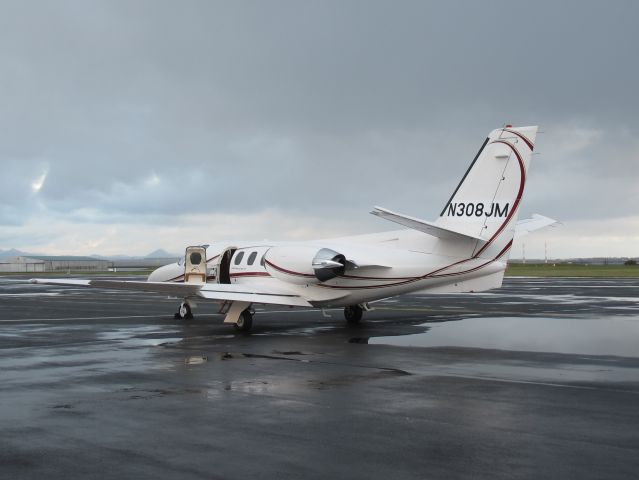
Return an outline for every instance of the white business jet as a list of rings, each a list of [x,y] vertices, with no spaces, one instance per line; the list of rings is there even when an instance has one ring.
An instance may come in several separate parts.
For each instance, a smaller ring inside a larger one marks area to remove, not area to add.
[[[500,287],[502,282],[514,236],[528,233],[556,222],[539,214],[521,222],[517,220],[537,130],[535,126],[514,128],[508,125],[490,133],[438,218],[430,222],[377,207],[370,213],[408,228],[380,233],[304,242],[269,242],[262,244],[243,242],[219,242],[209,245],[187,247],[183,260],[154,270],[146,281],[33,279],[34,283],[158,292],[182,299],[176,318],[192,318],[192,310],[201,299],[220,303],[220,313],[225,315],[224,323],[232,324],[240,331],[251,330],[254,303],[323,308],[343,307],[347,323],[357,324],[371,302],[403,294],[414,293],[477,292]]]

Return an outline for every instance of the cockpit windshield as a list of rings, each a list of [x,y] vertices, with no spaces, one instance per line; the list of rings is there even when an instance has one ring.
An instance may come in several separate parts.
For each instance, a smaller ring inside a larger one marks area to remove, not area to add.
[[[185,263],[185,257],[181,257],[178,261],[179,262],[177,262],[179,266],[183,266]]]

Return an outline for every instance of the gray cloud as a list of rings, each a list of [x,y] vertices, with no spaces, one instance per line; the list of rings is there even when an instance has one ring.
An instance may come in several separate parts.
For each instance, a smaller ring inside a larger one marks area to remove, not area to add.
[[[488,131],[504,123],[540,124],[546,133],[538,138],[540,155],[534,158],[524,211],[555,215],[565,221],[636,215],[639,194],[637,185],[639,68],[635,59],[639,35],[634,25],[639,9],[637,2],[440,2],[319,2],[101,1],[32,2],[0,2],[0,169],[0,224],[17,225],[59,215],[71,222],[160,224],[187,214],[228,213],[247,215],[274,208],[290,216],[321,215],[375,227],[379,221],[363,218],[370,205],[379,204],[429,218],[436,216]],[[40,190],[32,187],[46,170],[46,178]]]

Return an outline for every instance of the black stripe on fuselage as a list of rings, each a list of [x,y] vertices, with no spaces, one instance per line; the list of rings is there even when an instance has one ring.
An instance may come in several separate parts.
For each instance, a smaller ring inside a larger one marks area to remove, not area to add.
[[[467,176],[471,170],[487,144],[489,140],[488,136],[477,153],[474,159],[470,165],[462,179],[448,201],[445,205],[439,216],[444,216],[444,214],[449,205],[452,201],[461,186],[464,182]]]

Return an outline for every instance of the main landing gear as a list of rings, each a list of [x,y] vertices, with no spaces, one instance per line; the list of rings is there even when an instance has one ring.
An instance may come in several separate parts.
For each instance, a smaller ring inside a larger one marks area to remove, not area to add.
[[[254,311],[250,308],[251,304],[247,302],[229,302],[223,304],[219,313],[226,314],[224,323],[233,325],[236,331],[245,333],[250,331],[252,327]],[[174,319],[193,319],[192,308],[197,306],[184,300],[179,306],[178,310],[174,315]]]
[[[349,306],[345,307],[344,311],[344,315],[346,320],[349,325],[355,325],[359,324],[363,314],[364,309],[359,305]]]
[[[223,306],[220,312],[226,314],[225,323],[232,323],[236,331],[246,333],[252,329],[253,317],[253,313],[248,302],[231,302]],[[349,325],[356,325],[360,323],[364,310],[370,310],[366,304],[360,305],[352,305],[344,308],[344,315],[346,320]],[[191,306],[188,302],[184,301],[180,304],[178,311],[174,315],[174,319],[192,319],[193,317]]]
[[[234,325],[235,330],[241,332],[249,332],[252,327],[252,322],[253,316],[251,311],[247,308],[248,309],[243,310]]]

